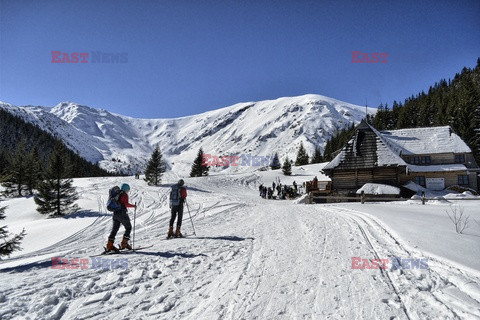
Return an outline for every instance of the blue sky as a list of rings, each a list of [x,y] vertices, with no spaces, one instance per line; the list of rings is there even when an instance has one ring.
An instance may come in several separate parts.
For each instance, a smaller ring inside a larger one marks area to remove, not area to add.
[[[239,102],[254,101],[312,93],[321,94],[351,103],[376,107],[382,102],[391,105],[394,100],[400,101],[423,90],[443,78],[451,78],[464,67],[474,67],[480,52],[480,1],[273,1],[251,0],[219,1],[33,1],[0,0],[0,100],[17,105],[37,105],[52,106],[62,101],[72,101],[126,115],[144,118],[168,118],[189,115],[220,108]],[[89,63],[52,63],[52,51],[90,53]],[[389,53],[388,63],[352,63],[352,51]],[[91,53],[126,54],[127,63],[92,63]]]

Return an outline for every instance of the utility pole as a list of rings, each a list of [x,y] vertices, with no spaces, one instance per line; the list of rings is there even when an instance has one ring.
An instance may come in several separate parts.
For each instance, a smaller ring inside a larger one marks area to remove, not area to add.
[[[365,117],[367,124],[368,122],[368,113],[367,108],[368,102],[366,97],[365,113],[366,111],[365,115],[366,119]]]

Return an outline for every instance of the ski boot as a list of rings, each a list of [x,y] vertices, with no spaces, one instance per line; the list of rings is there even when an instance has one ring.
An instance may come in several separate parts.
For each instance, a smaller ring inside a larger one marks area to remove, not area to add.
[[[125,237],[125,235],[122,240],[121,247],[121,249],[125,249],[132,250],[132,248],[128,242],[129,241],[129,237]]]
[[[175,238],[183,238],[183,236],[181,232],[180,231],[180,227],[177,227],[176,230],[175,234]]]
[[[169,227],[168,231],[167,238],[168,239],[172,238],[174,235],[173,231],[173,227]]]
[[[120,250],[118,248],[114,246],[114,239],[109,239],[107,243],[107,245],[105,251],[108,252],[112,251],[116,252]]]

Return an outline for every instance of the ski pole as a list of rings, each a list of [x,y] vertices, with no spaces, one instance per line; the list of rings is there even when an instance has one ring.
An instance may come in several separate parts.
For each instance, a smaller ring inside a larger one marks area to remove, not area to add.
[[[189,208],[188,203],[186,200],[185,202],[187,206],[187,208],[189,215],[193,230],[194,235],[196,236],[196,234],[192,218],[190,212]]]
[[[135,201],[134,217],[133,235],[132,248],[132,252],[134,249],[135,233],[135,229],[136,215],[137,204]]]

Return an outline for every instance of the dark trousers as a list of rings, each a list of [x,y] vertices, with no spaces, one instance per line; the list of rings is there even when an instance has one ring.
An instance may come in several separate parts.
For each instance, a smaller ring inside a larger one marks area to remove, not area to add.
[[[183,203],[182,205],[176,206],[172,206],[171,211],[171,217],[169,226],[172,228],[173,228],[174,223],[178,213],[177,226],[179,228],[180,228],[182,223],[183,213]]]
[[[129,238],[132,227],[130,222],[130,218],[125,210],[120,210],[113,213],[113,226],[109,239],[113,241],[119,229],[121,224],[125,227],[125,230],[124,237]]]

